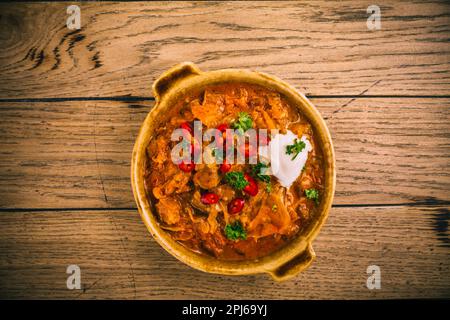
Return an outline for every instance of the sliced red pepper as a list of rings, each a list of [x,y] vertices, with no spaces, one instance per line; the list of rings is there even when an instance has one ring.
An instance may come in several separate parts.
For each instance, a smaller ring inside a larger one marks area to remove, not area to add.
[[[221,124],[216,128],[222,133],[220,134],[216,134],[215,139],[216,145],[222,147],[222,149],[225,141],[226,133],[225,133],[227,128],[228,130],[228,125],[226,124]]]
[[[214,193],[204,193],[201,197],[201,199],[200,199],[203,204],[208,204],[208,205],[217,203],[219,200],[219,195],[218,195]]]
[[[196,150],[199,150],[200,150],[200,143],[194,138],[193,134],[193,130],[191,124],[188,122],[183,122],[180,126],[180,128],[185,130],[184,134],[183,132],[184,139],[190,141],[189,150],[190,155],[195,155]],[[197,152],[199,155],[198,151]]]
[[[242,190],[246,193],[252,196],[253,196],[257,195],[258,191],[259,191],[257,182],[248,174],[246,172],[244,175],[245,180],[248,182],[248,185]]]
[[[182,123],[180,126],[181,128],[187,130],[193,137],[193,129],[190,123],[186,122]]]
[[[231,164],[227,163],[226,163],[225,159],[224,161],[220,166],[220,170],[222,173],[226,173],[230,171],[231,169]]]
[[[194,170],[195,166],[193,163],[187,162],[189,163],[182,162],[178,165],[181,171],[182,170],[184,172],[192,172],[190,171]]]
[[[229,128],[227,124],[223,123],[221,124],[216,128],[223,133],[224,133],[227,131],[225,130]]]
[[[245,200],[242,198],[234,198],[228,205],[228,213],[231,214],[236,214],[242,211],[245,203]]]

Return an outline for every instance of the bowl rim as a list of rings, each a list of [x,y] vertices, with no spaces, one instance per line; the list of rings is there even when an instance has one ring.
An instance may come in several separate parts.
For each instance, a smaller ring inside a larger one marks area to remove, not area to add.
[[[156,241],[168,252],[179,260],[194,268],[205,272],[232,275],[239,275],[261,273],[269,273],[276,280],[284,280],[307,268],[315,257],[311,243],[317,236],[327,219],[333,200],[336,182],[335,155],[330,133],[324,120],[317,109],[303,94],[287,83],[276,77],[264,73],[243,69],[222,69],[213,71],[203,72],[194,63],[186,62],[173,67],[161,75],[153,84],[155,104],[146,117],[137,135],[132,155],[131,168],[131,181],[134,197],[141,217],[148,230]],[[150,201],[144,186],[143,164],[146,160],[146,148],[152,136],[152,126],[158,114],[168,108],[170,101],[175,101],[190,92],[208,85],[217,84],[226,82],[252,83],[275,90],[288,99],[289,103],[297,107],[302,114],[305,114],[319,138],[326,165],[325,172],[326,188],[320,204],[321,208],[314,219],[310,222],[305,231],[298,235],[280,249],[270,254],[255,260],[234,261],[222,260],[192,251],[171,238],[169,234],[161,228],[152,210]],[[158,86],[164,81],[163,92],[159,91]]]

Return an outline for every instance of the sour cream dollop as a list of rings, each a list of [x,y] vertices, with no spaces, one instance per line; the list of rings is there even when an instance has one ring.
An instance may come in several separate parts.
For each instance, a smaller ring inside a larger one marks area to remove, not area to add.
[[[273,137],[268,146],[260,146],[258,152],[262,161],[267,163],[270,162],[270,173],[276,177],[282,186],[287,188],[291,186],[301,173],[307,161],[309,152],[312,150],[312,146],[305,135],[300,138],[292,132],[288,130],[286,134],[277,134]],[[306,145],[299,154],[294,159],[294,154],[287,154],[286,150],[287,146],[294,144],[295,139],[303,141]]]

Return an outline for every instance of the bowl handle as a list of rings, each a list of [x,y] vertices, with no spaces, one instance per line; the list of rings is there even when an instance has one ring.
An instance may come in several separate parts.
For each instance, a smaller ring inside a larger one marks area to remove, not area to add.
[[[153,84],[153,93],[156,100],[160,100],[169,89],[172,86],[176,83],[184,79],[194,75],[198,75],[202,72],[196,65],[191,62],[184,62],[174,66],[162,74]]]
[[[290,260],[279,266],[273,270],[267,271],[272,277],[275,281],[284,281],[289,279],[295,276],[300,272],[306,269],[312,263],[316,256],[311,244],[308,244],[305,250],[301,253],[295,256]]]

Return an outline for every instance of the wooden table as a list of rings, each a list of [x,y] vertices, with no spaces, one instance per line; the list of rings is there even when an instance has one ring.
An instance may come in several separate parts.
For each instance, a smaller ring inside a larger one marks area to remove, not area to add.
[[[449,226],[450,210],[450,5],[444,2],[381,2],[381,30],[368,30],[366,8],[374,1],[312,2],[214,2],[136,3],[81,3],[81,30],[69,30],[66,25],[68,3],[0,4],[0,298],[140,298],[151,299],[196,298],[277,299],[330,298],[450,298],[450,245]],[[205,70],[224,68],[248,68],[273,74],[287,81],[309,96],[327,121],[334,141],[337,160],[337,191],[329,220],[314,243],[317,258],[312,267],[291,281],[276,284],[266,275],[232,277],[207,274],[191,269],[168,254],[149,235],[137,212],[130,186],[130,159],[134,140],[141,123],[153,104],[151,84],[161,72],[180,61],[193,61]],[[71,263],[81,267],[82,290],[68,290],[66,269]],[[366,286],[368,265],[378,265],[381,270],[381,289],[369,290]]]

